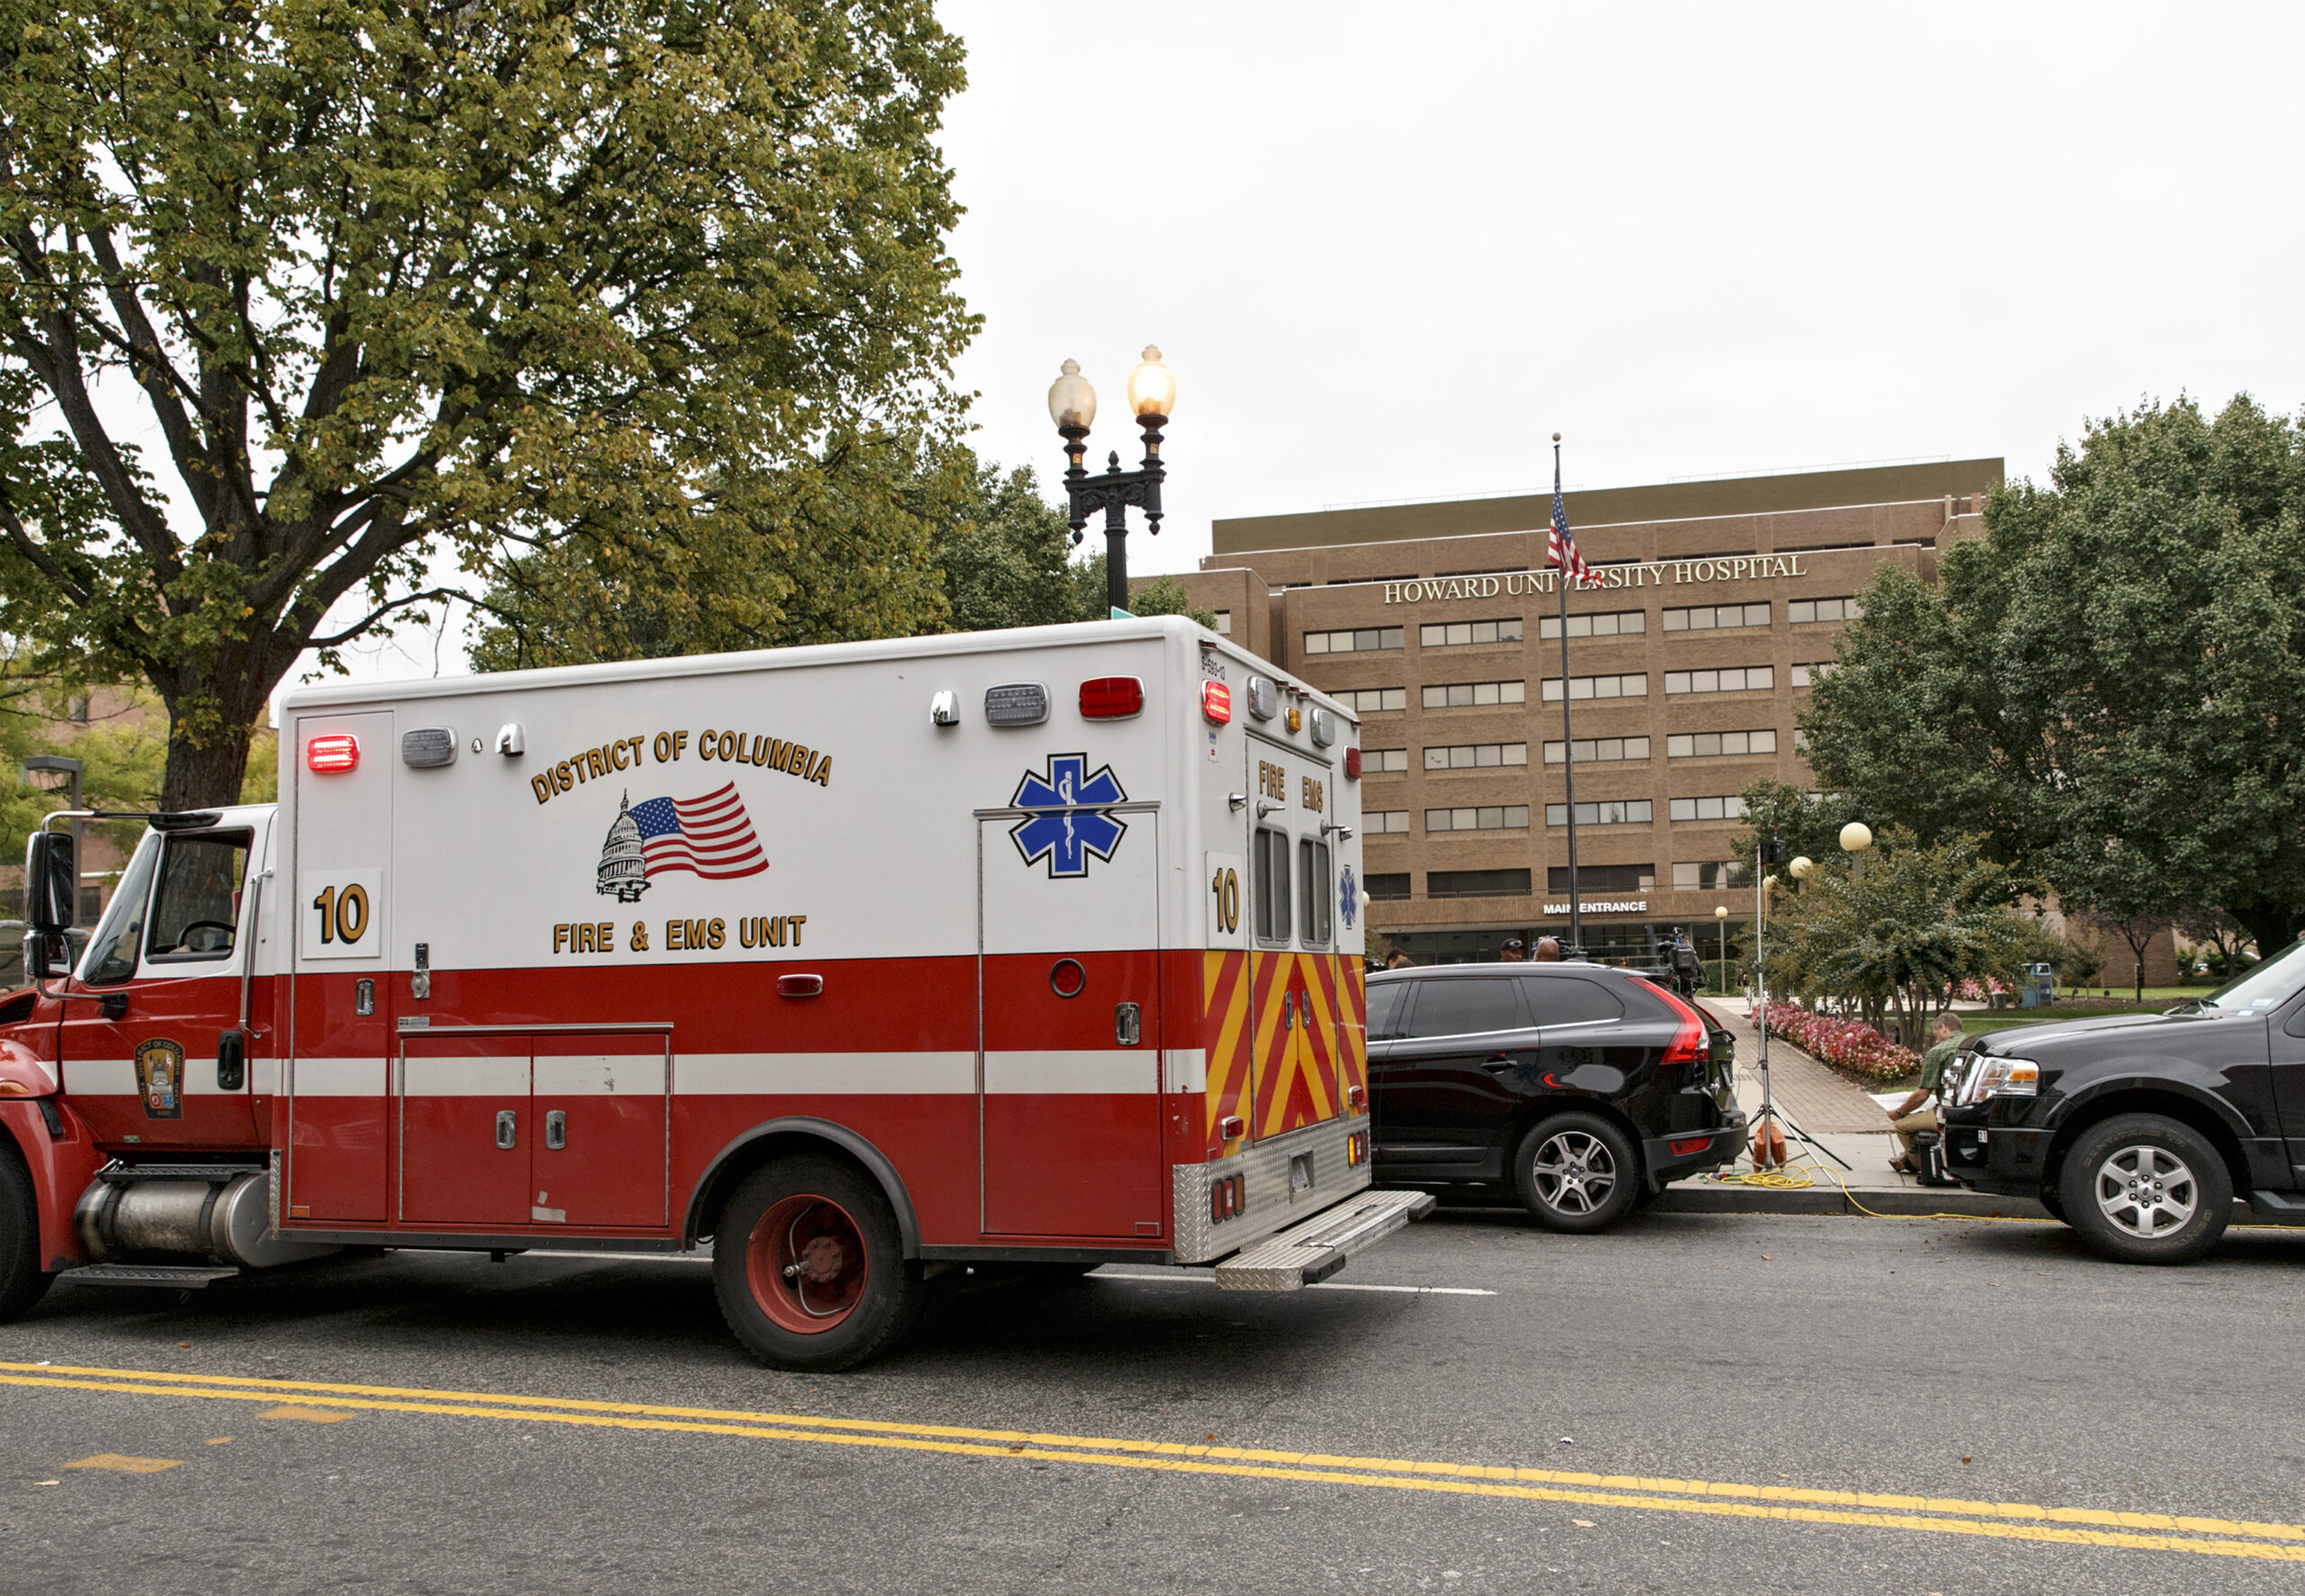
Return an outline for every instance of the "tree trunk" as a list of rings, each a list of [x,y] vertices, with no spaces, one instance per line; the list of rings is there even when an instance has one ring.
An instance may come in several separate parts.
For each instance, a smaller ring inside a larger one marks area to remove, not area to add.
[[[240,802],[254,729],[265,718],[271,691],[299,655],[291,638],[272,633],[220,639],[209,651],[185,655],[172,668],[150,672],[170,716],[168,745],[160,800],[161,809],[170,812],[230,806]]]
[[[2246,909],[2228,910],[2246,929],[2255,944],[2259,959],[2269,958],[2290,942],[2305,922],[2305,908],[2294,907],[2286,909],[2261,905]]]
[[[245,721],[219,730],[196,745],[172,726],[160,801],[162,810],[174,811],[217,807],[239,803],[254,727]]]
[[[2135,1001],[2141,1005],[2144,980],[2144,960],[2153,933],[2149,933],[2141,943],[2133,934],[2124,932],[2124,938],[2131,949],[2133,956],[2133,970],[2135,987]]]

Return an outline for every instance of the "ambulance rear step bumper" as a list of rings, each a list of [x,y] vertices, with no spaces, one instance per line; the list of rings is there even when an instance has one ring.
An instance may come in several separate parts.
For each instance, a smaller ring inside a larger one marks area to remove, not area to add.
[[[1324,1281],[1343,1268],[1351,1255],[1434,1211],[1437,1200],[1432,1194],[1414,1191],[1365,1191],[1216,1265],[1213,1276],[1221,1290],[1291,1292]]]
[[[75,1284],[103,1285],[193,1289],[203,1288],[218,1280],[236,1276],[241,1271],[232,1267],[99,1264],[73,1268],[59,1277]]]

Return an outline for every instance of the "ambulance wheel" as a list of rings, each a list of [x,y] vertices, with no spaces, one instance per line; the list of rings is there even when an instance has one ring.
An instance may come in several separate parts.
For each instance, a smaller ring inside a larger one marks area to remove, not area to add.
[[[12,1149],[0,1149],[0,1321],[15,1321],[41,1300],[56,1276],[41,1268],[38,1211],[36,1197],[29,1172]]]
[[[724,1317],[742,1345],[772,1367],[809,1372],[836,1370],[861,1363],[892,1347],[912,1327],[927,1297],[920,1267],[904,1259],[895,1217],[876,1183],[854,1167],[827,1157],[797,1156],[775,1160],[747,1177],[732,1195],[716,1227],[713,1276]]]

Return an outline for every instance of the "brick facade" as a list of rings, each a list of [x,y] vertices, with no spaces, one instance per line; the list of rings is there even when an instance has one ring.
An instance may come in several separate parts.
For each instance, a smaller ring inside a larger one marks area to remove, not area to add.
[[[1794,740],[1802,669],[1831,661],[1842,620],[1834,602],[1859,594],[1884,563],[1932,580],[1938,549],[1978,529],[1976,496],[2002,478],[2000,460],[1740,479],[1568,495],[1568,517],[1582,552],[1617,585],[1569,595],[1569,669],[1585,942],[1596,956],[1633,957],[1672,926],[1686,925],[1712,957],[1718,906],[1729,908],[1732,935],[1750,912],[1750,886],[1695,885],[1687,870],[1731,861],[1740,820],[1717,805],[1758,778],[1810,782]],[[1331,692],[1373,692],[1360,716],[1365,764],[1403,763],[1363,775],[1363,814],[1406,816],[1405,830],[1364,829],[1364,867],[1376,892],[1369,922],[1425,960],[1487,956],[1505,935],[1567,934],[1566,889],[1547,891],[1550,871],[1566,869],[1566,825],[1547,824],[1546,807],[1564,804],[1563,765],[1546,762],[1544,744],[1563,742],[1561,708],[1542,685],[1561,676],[1559,636],[1542,635],[1561,607],[1544,563],[1549,496],[1219,520],[1203,569],[1178,579],[1243,645]]]

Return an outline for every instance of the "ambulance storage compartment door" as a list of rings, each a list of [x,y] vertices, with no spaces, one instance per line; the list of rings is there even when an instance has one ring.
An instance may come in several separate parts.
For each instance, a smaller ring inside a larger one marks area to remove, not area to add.
[[[294,917],[293,1052],[286,1085],[291,1119],[286,1219],[289,1223],[383,1222],[388,1212],[388,1083],[393,1000],[408,978],[387,969],[392,933],[387,878],[393,844],[392,775],[398,758],[392,711],[300,715],[288,731],[294,751],[294,834],[278,852],[288,861],[273,886],[285,899],[282,913]],[[357,740],[352,768],[316,773],[307,754],[313,738],[344,734]]]
[[[399,1069],[400,1221],[413,1225],[501,1229],[563,1224],[587,1230],[660,1227],[667,1221],[669,1038],[664,1031],[633,1027],[577,1032],[449,1026],[402,1032]]]
[[[423,1030],[402,1032],[398,1072],[400,1167],[398,1219],[406,1224],[524,1228],[529,1220],[530,1164],[539,1132],[531,1107],[531,1037],[526,1033],[458,1029],[456,1033],[433,1035]]]
[[[1155,806],[1126,805],[1083,813],[980,820],[980,1102],[983,1229],[989,1234],[1076,1238],[1159,1238],[1166,1208],[1160,1121],[1161,1027]]]

